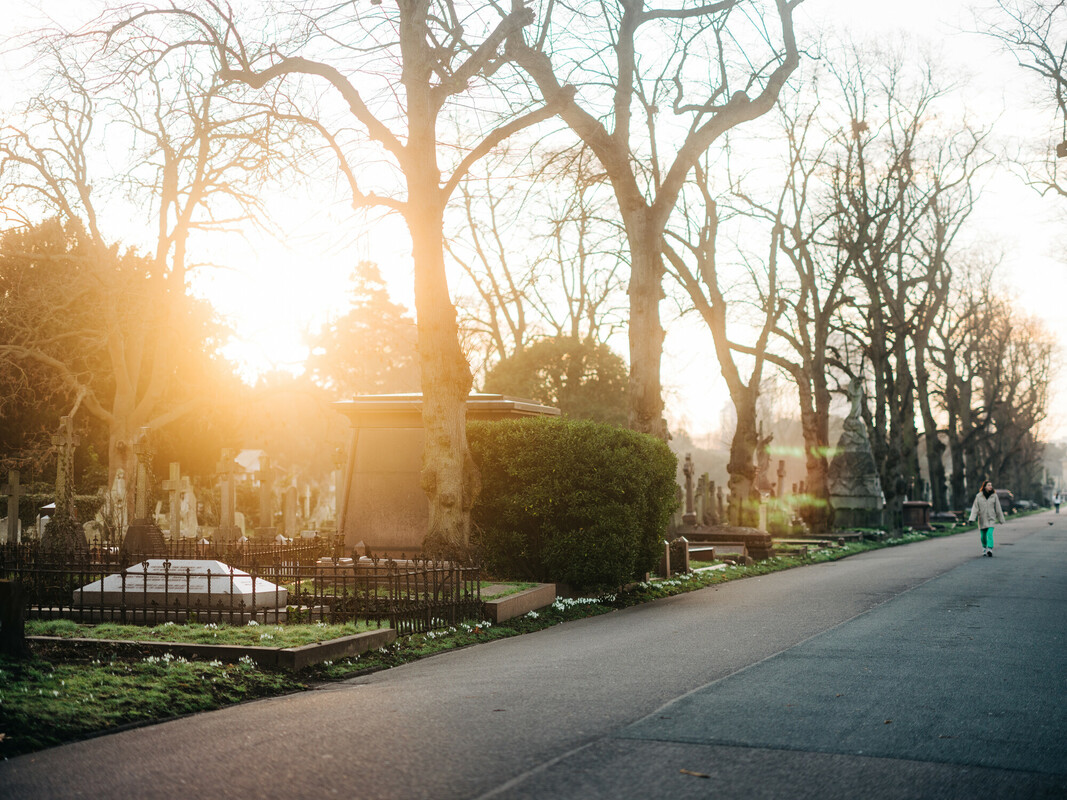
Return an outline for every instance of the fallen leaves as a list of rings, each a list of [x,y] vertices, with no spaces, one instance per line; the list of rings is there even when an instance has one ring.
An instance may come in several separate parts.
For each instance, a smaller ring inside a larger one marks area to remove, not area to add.
[[[703,773],[690,770],[682,768],[678,771],[682,774],[700,778],[709,779],[710,775]]]

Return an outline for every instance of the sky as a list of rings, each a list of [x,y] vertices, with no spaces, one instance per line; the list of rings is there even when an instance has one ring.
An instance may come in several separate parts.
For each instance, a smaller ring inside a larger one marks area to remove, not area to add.
[[[322,186],[315,195],[280,195],[270,201],[287,231],[281,240],[252,231],[246,236],[212,243],[211,261],[229,265],[226,270],[204,270],[193,280],[194,291],[208,298],[234,325],[237,335],[224,352],[241,363],[246,377],[270,369],[299,370],[307,353],[306,334],[346,311],[346,294],[352,266],[365,257],[378,261],[396,301],[412,307],[410,254],[397,244],[408,239],[398,219],[385,219],[358,229],[345,210],[344,191]],[[984,119],[996,119],[998,131],[1014,146],[1043,142],[1056,119],[1030,102],[1041,90],[991,39],[964,32],[972,26],[967,0],[807,0],[800,8],[796,29],[800,35],[831,29],[849,30],[857,36],[887,37],[902,32],[919,37],[942,52],[947,64],[968,80],[967,105]],[[1067,270],[1057,252],[1062,249],[1062,209],[1055,200],[1040,197],[1016,176],[1002,170],[987,184],[970,226],[988,240],[990,249],[1003,251],[1002,280],[1016,292],[1022,310],[1041,317],[1067,346],[1067,314],[1063,314]],[[710,335],[698,321],[681,321],[671,325],[665,348],[663,371],[668,419],[674,429],[685,428],[696,440],[716,441],[728,396],[711,349]],[[48,17],[70,24],[93,16],[101,0],[0,0],[12,30],[31,29]],[[1045,436],[1067,440],[1067,374],[1056,379]],[[0,110],[8,106],[18,93],[18,81],[0,81]],[[13,57],[0,54],[0,69],[14,76],[26,68]],[[625,336],[612,344],[624,355]]]

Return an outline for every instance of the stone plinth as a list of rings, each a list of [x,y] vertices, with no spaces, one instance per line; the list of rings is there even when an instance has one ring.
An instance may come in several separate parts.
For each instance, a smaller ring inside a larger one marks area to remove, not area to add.
[[[287,590],[265,580],[253,578],[247,573],[215,560],[190,560],[176,559],[170,562],[167,570],[164,559],[149,559],[147,569],[141,563],[74,591],[74,603],[80,605],[119,606],[138,608],[157,607],[171,609],[213,608],[220,605],[224,608],[277,608],[286,606],[288,598]]]
[[[429,502],[420,484],[424,436],[422,420],[422,396],[418,394],[360,396],[353,400],[336,403],[335,407],[350,418],[353,430],[339,518],[348,551],[362,541],[368,552],[387,555],[414,555],[421,552],[429,517]],[[482,394],[470,396],[467,402],[467,420],[490,420],[513,419],[535,416],[559,416],[559,410],[530,401],[499,395]]]
[[[679,531],[688,541],[690,545],[708,544],[713,545],[719,544],[728,545],[744,544],[747,551],[748,556],[755,560],[760,560],[772,557],[774,553],[772,536],[768,533],[754,528],[738,526],[718,525],[714,526],[687,528]]]
[[[930,523],[930,518],[932,510],[932,503],[924,501],[904,501],[902,510],[903,524],[916,530],[931,530],[933,529]]]

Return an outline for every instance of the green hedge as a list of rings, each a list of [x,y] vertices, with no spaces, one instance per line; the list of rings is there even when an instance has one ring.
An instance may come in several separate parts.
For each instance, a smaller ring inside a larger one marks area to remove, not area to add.
[[[653,569],[658,560],[660,543],[676,505],[675,490],[676,458],[664,443],[652,437],[609,425],[579,420],[534,418],[522,420],[469,423],[468,432],[470,447],[481,474],[482,489],[473,511],[473,544],[489,574],[504,578],[565,583],[582,590],[619,587]]]

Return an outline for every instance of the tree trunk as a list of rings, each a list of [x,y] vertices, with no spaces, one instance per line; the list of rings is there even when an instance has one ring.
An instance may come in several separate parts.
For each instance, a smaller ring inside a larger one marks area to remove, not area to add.
[[[429,525],[423,551],[435,557],[465,559],[468,555],[471,507],[480,487],[476,468],[469,452],[466,435],[466,401],[472,387],[472,374],[460,345],[456,311],[450,297],[445,271],[443,222],[444,200],[439,185],[432,125],[428,124],[429,136],[415,138],[415,114],[412,108],[413,125],[409,148],[411,158],[420,162],[416,168],[408,168],[408,226],[412,237],[415,298],[422,391],[425,438],[421,484],[430,502]]]
[[[750,388],[732,394],[737,416],[737,425],[731,442],[730,459],[727,468],[729,474],[728,485],[729,490],[728,519],[731,525],[755,526],[758,522],[758,502],[756,498],[756,469],[754,458],[758,445],[758,432],[756,406],[758,388],[754,391]]]
[[[629,345],[630,355],[629,428],[666,440],[667,436],[661,382],[661,362],[664,334],[660,317],[659,304],[663,295],[662,282],[664,271],[660,247],[662,229],[649,221],[650,212],[630,215],[626,225],[631,253],[631,273],[629,285]]]
[[[831,530],[833,522],[833,510],[829,503],[828,472],[828,419],[820,416],[819,404],[815,400],[816,393],[803,381],[798,381],[800,392],[801,424],[805,446],[806,490],[800,513],[812,533],[820,534]]]

